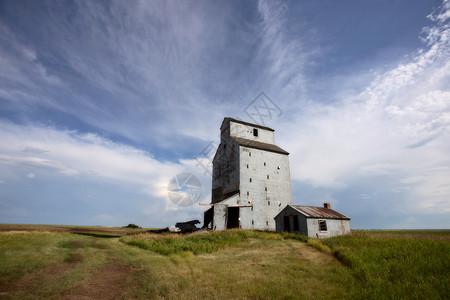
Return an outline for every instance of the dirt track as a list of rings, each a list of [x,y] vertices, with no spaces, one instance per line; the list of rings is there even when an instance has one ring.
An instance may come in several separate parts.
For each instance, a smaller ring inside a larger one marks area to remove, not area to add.
[[[108,256],[107,262],[92,277],[90,281],[63,291],[58,295],[53,295],[52,298],[63,299],[121,299],[126,298],[126,292],[125,285],[130,283],[127,279],[131,271],[131,267],[118,260],[109,248],[109,246],[99,242],[99,239],[94,237],[91,246],[99,249]],[[77,249],[84,247],[84,240],[74,240],[69,247],[73,249],[72,260],[58,263],[29,274],[17,279],[10,281],[6,284],[0,285],[0,299],[13,299],[20,295],[42,295],[44,286],[41,284],[54,282],[63,278],[73,276],[73,272],[80,264],[85,259]],[[137,230],[117,228],[99,227],[69,226],[37,225],[28,225],[0,224],[0,231],[45,231],[99,235],[100,238],[107,236],[115,237],[129,233],[135,233]]]

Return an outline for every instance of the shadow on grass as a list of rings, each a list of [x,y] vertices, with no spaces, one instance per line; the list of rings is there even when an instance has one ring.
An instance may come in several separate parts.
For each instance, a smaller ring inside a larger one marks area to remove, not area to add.
[[[89,236],[100,238],[119,238],[123,236],[121,235],[113,235],[109,234],[95,233],[75,232],[72,234],[75,234]]]

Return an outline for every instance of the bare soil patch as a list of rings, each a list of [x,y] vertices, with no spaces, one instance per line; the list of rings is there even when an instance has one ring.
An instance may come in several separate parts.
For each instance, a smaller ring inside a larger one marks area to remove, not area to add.
[[[8,299],[17,298],[13,296],[14,292],[19,291],[22,293],[29,295],[33,295],[37,294],[41,287],[40,283],[45,282],[52,282],[56,280],[68,272],[76,267],[76,262],[82,261],[81,255],[76,261],[72,262],[68,262],[56,264],[43,269],[37,272],[26,275],[16,280],[7,283],[0,286],[0,299]]]
[[[120,299],[125,297],[125,286],[127,281],[127,277],[130,272],[130,268],[122,264],[116,260],[110,260],[105,267],[100,270],[97,274],[93,276],[91,282],[87,285],[74,288],[70,293],[63,296],[62,299]]]

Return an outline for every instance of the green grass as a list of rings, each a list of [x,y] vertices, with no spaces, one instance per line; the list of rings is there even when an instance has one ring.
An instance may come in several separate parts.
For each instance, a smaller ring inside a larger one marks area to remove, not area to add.
[[[0,297],[7,291],[7,297],[15,299],[60,298],[69,295],[79,296],[78,291],[87,288],[92,281],[103,276],[105,268],[115,263],[126,266],[127,274],[120,289],[124,294],[118,298],[136,298],[140,299],[157,298],[180,299],[217,298],[240,298],[265,299],[272,298],[329,299],[395,299],[399,298],[426,299],[448,298],[449,292],[450,231],[391,231],[354,231],[351,235],[325,239],[309,239],[300,235],[241,230],[230,230],[196,235],[150,234],[136,234],[119,237],[111,237],[112,233],[74,234],[65,232],[25,231],[0,232]]]
[[[30,297],[30,293],[38,297],[45,297],[57,294],[72,287],[80,282],[87,281],[106,261],[107,257],[103,250],[105,246],[102,242],[89,237],[57,232],[34,231],[30,232],[22,231],[12,231],[10,232],[0,232],[0,287],[4,287],[19,280],[19,287],[24,287],[15,293],[13,298],[20,299],[35,298]],[[73,266],[74,261],[78,263]]]
[[[117,245],[116,249],[118,257],[132,266],[136,273],[135,280],[136,284],[131,294],[137,298],[202,299],[221,298],[225,299],[246,298],[258,299],[279,298],[304,298],[308,299],[337,298],[344,298],[349,296],[344,286],[346,279],[351,277],[347,274],[346,268],[331,256],[321,253],[294,239],[285,239],[281,234],[262,232],[234,230],[212,233],[213,237],[208,240],[204,239],[202,234],[201,241],[209,244],[211,240],[219,241],[222,246],[231,241],[235,242],[234,246],[222,247],[219,251],[194,255],[193,252],[184,252],[173,251],[167,255],[162,255],[146,248],[136,247],[131,247],[123,243]],[[172,239],[191,240],[191,236],[179,236]],[[142,239],[162,239],[148,236]],[[227,243],[221,243],[227,239]]]
[[[67,236],[48,232],[4,232],[0,234],[0,284],[13,278],[21,277],[23,275],[63,260],[67,255],[67,251],[58,247],[57,244],[67,239]]]
[[[119,240],[130,245],[155,252],[163,255],[178,254],[185,252],[190,252],[196,255],[207,253],[212,253],[221,249],[237,245],[251,238],[255,238],[265,240],[275,240],[294,239],[306,242],[307,238],[298,234],[287,233],[281,234],[277,233],[246,230],[228,230],[226,231],[186,236],[175,234],[163,234],[165,235],[149,234],[150,233],[124,236]]]
[[[428,231],[420,231],[413,233],[409,231],[381,231],[377,232],[367,231],[358,231],[350,235],[321,240],[321,243],[329,248],[335,257],[345,265],[349,267],[349,271],[355,279],[352,288],[354,293],[363,298],[402,298],[406,297],[419,299],[428,298],[447,298],[450,293],[450,253],[449,232],[430,232],[430,235],[443,235],[447,238],[443,240],[439,239],[435,240],[430,236],[422,239],[412,238],[404,238],[405,235],[415,234],[426,235]],[[388,234],[388,239],[384,236]]]

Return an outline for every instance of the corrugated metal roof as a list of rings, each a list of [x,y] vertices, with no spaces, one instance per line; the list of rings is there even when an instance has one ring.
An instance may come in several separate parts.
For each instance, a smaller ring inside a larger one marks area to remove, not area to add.
[[[283,154],[289,155],[289,153],[281,148],[273,144],[264,143],[247,139],[235,137],[230,137],[233,139],[240,145],[243,146],[256,149],[265,150],[278,153]]]
[[[255,124],[243,121],[228,117],[225,117],[222,124],[221,128],[226,124],[231,121],[237,123],[263,129],[271,131],[274,131],[274,129],[264,126],[257,124]]]
[[[350,218],[331,209],[326,208],[322,207],[311,206],[291,205],[291,207],[292,207],[307,217],[316,218],[320,218],[341,219],[346,219],[350,220]]]

